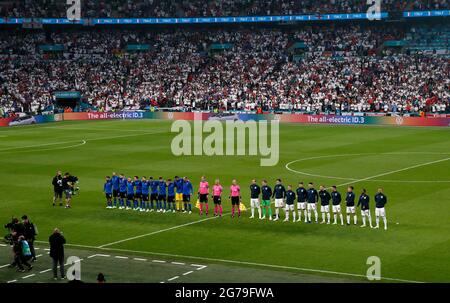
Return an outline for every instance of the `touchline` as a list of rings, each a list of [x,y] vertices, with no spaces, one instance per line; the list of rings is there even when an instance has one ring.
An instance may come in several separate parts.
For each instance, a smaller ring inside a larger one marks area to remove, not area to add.
[[[260,163],[261,166],[276,166],[279,160],[279,120],[263,121],[232,121],[230,120],[223,122],[216,120],[203,121],[199,118],[192,123],[186,120],[178,120],[173,123],[171,127],[171,133],[179,133],[172,139],[171,148],[173,155],[178,156],[243,156],[247,155],[252,156],[261,156]],[[269,133],[269,124],[270,126],[270,136]],[[248,146],[246,143],[248,138]]]

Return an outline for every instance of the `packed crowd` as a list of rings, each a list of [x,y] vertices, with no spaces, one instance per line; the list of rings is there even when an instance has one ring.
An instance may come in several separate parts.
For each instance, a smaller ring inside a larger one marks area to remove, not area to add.
[[[357,25],[341,27],[317,26],[293,29],[263,29],[259,28],[227,30],[191,30],[131,31],[125,30],[30,33],[21,31],[0,33],[0,107],[4,113],[11,111],[39,112],[52,105],[55,91],[79,90],[88,104],[100,110],[145,109],[150,106],[165,107],[177,107],[184,110],[200,109],[241,110],[297,110],[307,112],[417,112],[422,111],[438,113],[450,112],[449,97],[449,58],[430,55],[411,55],[399,53],[382,56],[380,51],[385,40],[400,39],[405,35],[401,29],[381,26],[367,26],[363,28]],[[38,49],[40,44],[64,44],[65,50],[60,53],[43,53]],[[145,52],[125,52],[126,44],[150,44],[150,50]],[[231,49],[211,50],[212,43],[233,45]],[[302,42],[306,48],[294,48],[296,42]]]
[[[119,0],[99,1],[87,0],[82,2],[82,17],[124,18],[131,17],[184,17],[217,16],[268,15],[319,14],[330,13],[343,13],[366,12],[369,6],[366,1],[356,0],[250,0],[176,0],[169,1],[165,0]],[[45,0],[13,0],[0,2],[0,16],[13,17],[47,17],[62,18],[66,17],[67,6],[65,1]],[[381,7],[383,11],[423,10],[435,9],[449,9],[449,3],[445,0],[381,0]]]

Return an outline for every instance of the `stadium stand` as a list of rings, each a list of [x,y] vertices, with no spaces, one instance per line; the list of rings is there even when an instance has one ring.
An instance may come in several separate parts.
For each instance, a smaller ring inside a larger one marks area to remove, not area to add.
[[[195,17],[206,16],[281,15],[304,14],[345,13],[366,12],[368,7],[366,1],[356,0],[299,0],[295,1],[289,0],[182,0],[139,0],[135,1],[117,0],[99,1],[87,0],[82,2],[82,16],[90,18],[95,17],[109,18],[154,17]],[[31,17],[64,18],[66,10],[65,1],[45,0],[1,0],[0,5],[0,17]],[[382,0],[382,11],[424,10],[449,9],[450,5],[447,0]]]
[[[442,45],[442,37],[434,35],[436,30],[448,33],[449,24],[436,27],[415,25],[409,28],[396,28],[389,25],[319,25],[290,28],[183,29],[175,28],[156,31],[151,29],[129,30],[124,29],[55,31],[26,31],[19,29],[1,33],[1,83],[0,100],[4,114],[14,111],[37,112],[54,110],[55,93],[61,91],[77,91],[82,95],[83,101],[75,110],[99,110],[148,109],[152,107],[175,107],[180,110],[204,109],[253,110],[260,106],[263,110],[315,112],[386,112],[417,113],[421,111],[436,113],[449,112],[449,79],[448,40]],[[435,52],[407,53],[418,46],[424,40],[431,46],[441,45],[438,56]],[[409,41],[410,46],[394,51],[384,45],[393,41]]]

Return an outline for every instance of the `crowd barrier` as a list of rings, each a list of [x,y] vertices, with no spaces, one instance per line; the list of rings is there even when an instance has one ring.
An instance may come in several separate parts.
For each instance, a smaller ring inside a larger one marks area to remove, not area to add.
[[[60,121],[75,121],[84,120],[88,121],[103,120],[139,120],[144,119],[167,120],[214,120],[225,121],[229,120],[236,121],[247,121],[251,120],[258,121],[265,121],[277,120],[283,123],[318,124],[343,125],[381,125],[404,126],[427,126],[450,127],[450,117],[404,117],[400,116],[396,117],[390,116],[348,116],[326,115],[286,114],[262,114],[240,113],[217,114],[213,113],[175,112],[149,112],[131,111],[129,112],[96,112],[68,113],[52,115],[43,115],[14,119],[10,118],[0,119],[0,127],[36,124]]]

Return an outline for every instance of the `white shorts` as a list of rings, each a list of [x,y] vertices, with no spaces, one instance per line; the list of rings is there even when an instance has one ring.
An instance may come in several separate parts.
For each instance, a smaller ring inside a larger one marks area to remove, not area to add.
[[[307,209],[310,210],[316,210],[316,208],[317,208],[315,203],[307,203]]]
[[[377,217],[382,216],[380,217],[385,217],[386,213],[385,215],[385,209],[384,207],[382,208],[376,208],[375,210],[375,214]]]
[[[291,210],[289,211],[294,211],[295,209],[294,204],[290,205],[286,204],[285,210],[287,211]]]
[[[260,206],[260,204],[259,199],[251,199],[250,203],[252,208],[259,208]]]
[[[283,204],[283,199],[275,199],[275,206],[276,208],[280,208],[283,207],[284,203]]]
[[[341,213],[341,206],[339,205],[333,205],[332,207],[333,213]]]
[[[321,206],[321,212],[324,213],[328,213],[329,211],[329,205],[325,205],[327,206]]]
[[[355,212],[355,206],[347,206],[346,209],[346,213],[348,214],[352,213],[350,214],[355,214],[356,210]]]
[[[297,205],[297,209],[300,210],[305,210],[306,208],[306,202],[298,202]]]
[[[361,210],[361,215],[364,216],[370,217],[371,215],[370,214],[370,210]]]

